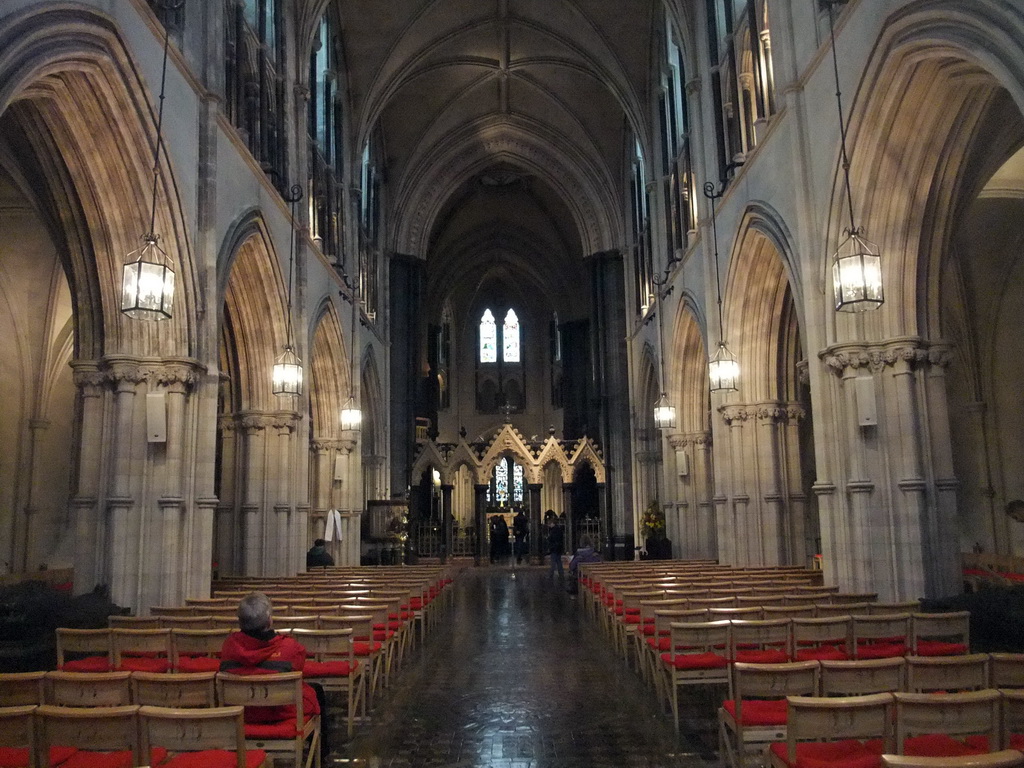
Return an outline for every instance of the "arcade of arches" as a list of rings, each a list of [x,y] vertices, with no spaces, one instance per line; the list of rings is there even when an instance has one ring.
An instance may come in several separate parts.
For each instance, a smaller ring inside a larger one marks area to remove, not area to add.
[[[207,593],[213,574],[290,575],[334,509],[342,527],[329,544],[338,563],[358,563],[373,547],[367,509],[375,502],[409,503],[414,517],[453,520],[449,548],[492,507],[522,505],[535,524],[548,508],[597,536],[608,558],[637,557],[641,514],[654,501],[664,510],[674,557],[713,557],[735,565],[822,562],[827,582],[897,600],[959,592],[963,551],[1024,555],[1024,525],[1004,511],[1024,494],[1024,415],[1018,391],[1024,369],[1024,137],[1024,21],[1018,0],[848,0],[637,0],[623,16],[619,0],[415,0],[228,0],[168,6],[158,0],[14,0],[0,7],[0,561],[7,574],[73,567],[76,592],[108,583],[114,602],[139,610]],[[870,313],[837,313],[832,306],[830,261],[851,218],[881,250],[885,304]],[[176,277],[172,318],[159,323],[119,312],[122,264],[153,231]],[[724,340],[741,367],[737,391],[710,392],[707,360]],[[299,395],[273,394],[270,371],[287,345],[300,357],[304,376]],[[829,31],[833,13],[850,177],[847,196]],[[663,395],[676,411],[675,427],[658,430],[652,411]],[[159,111],[165,34],[169,38],[163,119]],[[362,421],[343,425],[338,414],[354,405]]]

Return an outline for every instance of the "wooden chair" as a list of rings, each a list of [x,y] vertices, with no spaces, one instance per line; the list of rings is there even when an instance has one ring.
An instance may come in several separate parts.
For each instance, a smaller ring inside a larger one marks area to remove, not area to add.
[[[736,663],[732,665],[730,676],[730,696],[718,711],[720,756],[724,756],[731,768],[744,768],[748,763],[748,754],[753,746],[755,752],[762,754],[770,743],[784,739],[786,731],[787,707],[786,697],[792,695],[813,696],[817,694],[819,685],[819,665],[814,661],[778,664],[754,664]],[[757,764],[763,763],[763,755],[758,754]]]
[[[828,598],[828,602],[835,605],[856,605],[869,604],[877,602],[877,593],[850,593],[838,592],[833,594]]]
[[[772,619],[783,618],[787,619],[802,618],[814,618],[815,612],[813,605],[766,605],[762,607],[763,619]]]
[[[196,709],[180,709],[152,706],[142,706],[139,711],[142,754],[149,754],[154,747],[166,749],[170,756],[159,768],[202,768],[206,766],[222,766],[226,768],[262,768],[266,763],[267,753],[262,750],[247,750],[244,730],[243,707],[237,706]]]
[[[1002,710],[1000,746],[1004,749],[1011,749],[1024,750],[1024,690],[1018,689],[1000,689]]]
[[[957,757],[988,752],[997,747],[1001,738],[1000,725],[1001,698],[998,690],[987,690],[962,693],[896,693],[897,753],[921,757]]]
[[[140,748],[138,730],[138,706],[133,705],[110,707],[84,707],[41,705],[35,710],[36,726],[36,754],[40,765],[48,765],[49,756],[60,750],[71,750],[74,760],[78,761],[81,752],[96,752],[107,753],[102,763],[132,766],[156,765],[166,757],[166,751],[158,750],[144,760]],[[93,764],[91,760],[81,758],[81,765]]]
[[[164,616],[158,617],[160,622],[160,627],[174,630],[179,629],[192,629],[196,630],[209,629],[213,629],[213,623],[210,616]]]
[[[874,602],[869,605],[869,613],[873,615],[901,613],[906,613],[911,614],[916,612],[920,612],[920,601],[915,600],[910,601],[888,602]]]
[[[204,609],[213,608],[218,612],[229,611],[236,609],[239,601],[233,598],[223,597],[216,597],[212,598],[186,598],[185,602],[187,606]]]
[[[150,607],[150,615],[160,617],[188,617],[196,615],[193,606],[156,606]]]
[[[907,656],[907,691],[920,693],[937,692],[960,692],[986,689],[989,685],[990,674],[988,669],[989,661],[988,654],[972,654],[974,655],[925,657],[919,656]]]
[[[813,697],[787,697],[788,713],[785,742],[777,742],[770,745],[769,754],[772,768],[795,768],[800,763],[812,762],[818,766],[858,764],[869,764],[886,752],[894,752],[893,725],[893,696],[884,694],[835,698]]]
[[[784,618],[773,620],[731,620],[731,626],[729,652],[729,658],[733,661],[745,663],[770,664],[787,663],[790,659],[790,622]]]
[[[177,709],[188,708],[207,708],[216,706],[215,683],[216,672],[178,673],[156,673],[136,672],[131,675],[131,686],[133,703],[146,706],[168,707]]]
[[[855,614],[860,615],[868,615],[869,603],[851,603],[843,604],[819,603],[815,605],[815,616],[819,618],[851,617]]]
[[[107,672],[112,670],[112,655],[110,629],[90,629],[56,628],[56,639],[57,669],[80,672]]]
[[[171,669],[171,629],[111,629],[112,651],[112,662],[114,670],[123,671],[166,672]]]
[[[911,617],[911,654],[918,656],[950,656],[968,654],[970,646],[969,635],[970,611],[942,613],[913,613]]]
[[[108,626],[112,629],[118,628],[125,629],[161,629],[160,618],[156,616],[141,617],[137,616],[115,615],[108,616]]]
[[[727,685],[729,681],[728,670],[730,660],[727,655],[731,640],[731,625],[729,621],[691,623],[673,622],[670,626],[670,651],[661,654],[661,666],[664,682],[663,690],[667,693],[676,731],[679,732],[679,712],[678,693],[680,688],[687,686]]]
[[[222,629],[175,629],[171,631],[171,669],[177,672],[184,673],[219,671],[220,663],[219,655],[224,642],[232,630],[224,628]]]
[[[34,705],[0,706],[0,765],[12,768],[35,768],[37,764],[35,737],[34,713],[38,706]]]
[[[850,616],[841,616],[808,618],[799,617],[791,619],[792,645],[793,656],[796,661],[823,660],[847,660],[852,658],[852,620]]]
[[[371,704],[378,689],[383,686],[383,669],[386,651],[383,642],[376,640],[372,629],[373,617],[369,614],[346,613],[340,616],[322,617],[322,629],[352,629],[352,641],[353,655],[366,666],[366,700],[364,710]]]
[[[349,739],[353,735],[355,717],[358,709],[366,716],[366,664],[355,658],[352,628],[337,629],[293,629],[291,635],[305,647],[309,655],[303,670],[303,679],[321,684],[325,692],[343,692],[347,698],[346,713]]]
[[[906,663],[903,657],[857,660],[823,660],[819,662],[821,669],[821,695],[827,697],[842,697],[868,695],[880,693],[893,693],[904,689],[906,677]]]
[[[1009,749],[978,755],[955,757],[919,757],[883,754],[881,758],[881,764],[883,768],[1018,768],[1024,765],[1024,753],[1013,749]]]
[[[883,658],[904,656],[908,649],[907,643],[910,630],[910,613],[899,613],[898,614],[854,615],[852,619],[854,651],[858,659]]]
[[[1015,688],[1024,688],[1024,653],[1000,653],[990,653],[990,680],[989,687],[1002,689]]]
[[[46,703],[60,706],[79,707],[117,707],[131,704],[131,672],[125,671],[99,673],[53,671],[46,673],[45,688]]]
[[[44,680],[46,676],[46,671],[30,672],[0,673],[0,706],[8,707],[44,704]]]
[[[302,672],[286,672],[263,675],[237,675],[221,672],[216,677],[217,697],[221,706],[266,707],[294,707],[294,715],[274,723],[246,723],[245,730],[247,748],[262,749],[269,753],[291,755],[295,768],[315,766],[320,768],[320,716],[307,714],[303,710]],[[303,751],[308,741],[308,759],[303,763]]]

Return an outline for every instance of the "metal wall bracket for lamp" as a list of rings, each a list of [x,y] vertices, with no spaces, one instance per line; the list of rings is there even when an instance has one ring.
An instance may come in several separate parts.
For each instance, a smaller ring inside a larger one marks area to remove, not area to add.
[[[143,247],[131,254],[134,258],[123,265],[121,311],[132,319],[155,320],[167,320],[172,316],[175,275],[169,264],[169,256],[159,247],[157,235],[149,234],[143,238],[144,243]]]
[[[292,292],[295,234],[294,229],[295,205],[303,196],[303,191],[300,185],[293,185],[287,195],[282,195],[283,199],[291,205],[292,220],[290,225],[291,235],[289,254],[289,266],[287,292],[286,342],[283,353],[277,358],[272,370],[272,391],[274,395],[301,396],[303,380],[303,370],[300,358],[295,354],[292,344],[292,328],[291,324],[292,306]]]
[[[352,314],[351,318],[350,363],[349,379],[350,395],[341,410],[340,415],[341,430],[346,431],[357,431],[361,430],[362,413],[354,397],[355,363],[356,354],[355,350],[357,325],[359,318],[358,282],[350,279],[342,264],[338,264],[340,275],[343,282],[349,290],[349,297],[342,291],[341,296],[348,299],[351,304]]]

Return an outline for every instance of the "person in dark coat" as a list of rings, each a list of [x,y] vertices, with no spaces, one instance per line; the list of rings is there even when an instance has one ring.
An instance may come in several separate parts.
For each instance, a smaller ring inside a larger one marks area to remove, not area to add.
[[[306,565],[307,569],[317,567],[334,566],[335,562],[332,556],[326,549],[326,541],[323,539],[316,539],[312,548],[307,552],[306,559]]]
[[[557,575],[560,580],[564,578],[564,572],[562,562],[562,556],[564,552],[564,527],[558,524],[557,518],[553,517],[548,519],[547,536],[547,547],[550,558],[550,573],[553,574],[557,571]]]
[[[508,555],[509,545],[509,528],[503,516],[496,514],[490,520],[490,563],[501,562]]]
[[[516,562],[521,564],[524,556],[527,550],[527,541],[529,530],[529,521],[521,508],[513,519],[513,532]]]

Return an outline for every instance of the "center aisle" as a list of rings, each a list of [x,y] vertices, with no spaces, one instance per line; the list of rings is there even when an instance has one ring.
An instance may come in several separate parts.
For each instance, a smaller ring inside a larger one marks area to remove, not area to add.
[[[358,726],[355,738],[335,751],[336,764],[410,768],[422,766],[456,766],[464,768],[573,768],[708,766],[715,762],[712,754],[697,754],[686,738],[675,740],[670,717],[660,714],[652,695],[611,651],[583,614],[581,603],[552,582],[543,568],[511,569],[494,567],[464,569],[455,582],[455,606],[398,674],[383,703],[373,709],[370,723]]]

